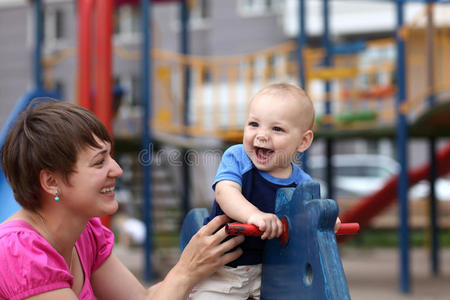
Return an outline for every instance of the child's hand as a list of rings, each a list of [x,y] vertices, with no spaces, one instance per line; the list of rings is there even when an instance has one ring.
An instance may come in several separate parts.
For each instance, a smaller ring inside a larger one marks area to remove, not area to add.
[[[279,218],[274,214],[260,212],[251,215],[247,221],[248,224],[252,224],[257,226],[259,230],[264,232],[261,237],[261,239],[272,239],[278,237],[282,234],[283,228],[282,224]]]
[[[337,217],[336,222],[334,227],[334,231],[335,233],[339,230],[341,223],[341,221],[339,217]]]

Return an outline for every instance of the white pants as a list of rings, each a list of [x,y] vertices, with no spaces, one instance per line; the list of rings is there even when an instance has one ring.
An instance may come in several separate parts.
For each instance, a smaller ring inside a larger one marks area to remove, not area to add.
[[[260,296],[261,278],[261,264],[257,265],[239,266],[235,268],[226,266],[221,268],[209,277],[194,287],[188,298],[190,300],[208,300],[237,299],[241,300],[254,299],[259,300]]]

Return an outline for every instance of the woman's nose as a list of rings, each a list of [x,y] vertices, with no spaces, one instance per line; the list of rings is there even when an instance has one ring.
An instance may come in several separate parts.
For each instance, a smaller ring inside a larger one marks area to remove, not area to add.
[[[112,166],[110,172],[110,176],[116,178],[120,177],[122,175],[123,171],[117,162],[113,159],[112,160]]]

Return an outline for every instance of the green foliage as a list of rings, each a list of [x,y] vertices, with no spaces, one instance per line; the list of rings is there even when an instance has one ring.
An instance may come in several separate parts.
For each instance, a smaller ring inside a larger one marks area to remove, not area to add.
[[[378,247],[399,247],[398,231],[393,229],[367,229],[362,231],[355,237],[345,242],[342,246],[347,247],[371,248]],[[410,243],[411,247],[428,247],[430,238],[427,232],[421,229],[411,230],[410,235]],[[442,247],[450,247],[450,229],[445,229],[439,231],[439,245]]]
[[[376,120],[377,116],[377,112],[370,110],[363,110],[365,111],[353,112],[346,112],[339,114],[338,113],[337,119],[338,123],[345,124],[350,124],[354,122],[361,121],[372,121]]]

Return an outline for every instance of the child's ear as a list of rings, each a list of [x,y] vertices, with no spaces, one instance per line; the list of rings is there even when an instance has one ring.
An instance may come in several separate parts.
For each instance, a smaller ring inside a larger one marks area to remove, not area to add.
[[[299,152],[303,152],[307,150],[311,145],[313,140],[314,135],[312,130],[307,130],[303,135],[301,140],[297,148],[298,153]]]

